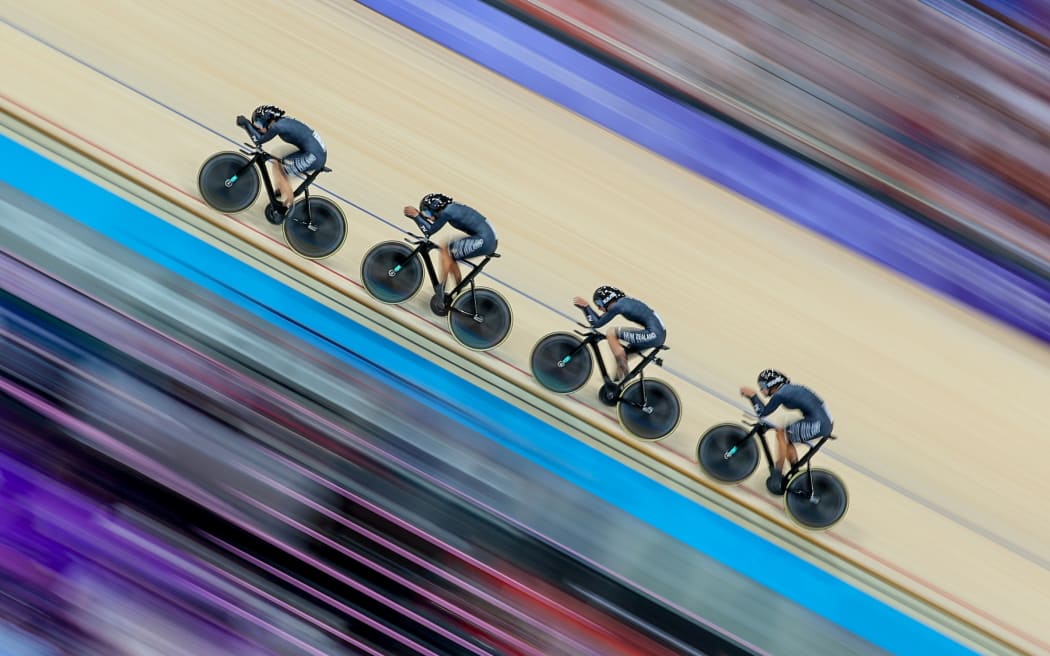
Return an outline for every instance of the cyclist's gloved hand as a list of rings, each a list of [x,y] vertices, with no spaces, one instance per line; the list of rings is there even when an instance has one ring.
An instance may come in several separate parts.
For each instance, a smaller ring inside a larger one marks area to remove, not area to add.
[[[246,129],[250,126],[250,122],[246,117],[242,115],[237,115],[236,122],[239,127]]]

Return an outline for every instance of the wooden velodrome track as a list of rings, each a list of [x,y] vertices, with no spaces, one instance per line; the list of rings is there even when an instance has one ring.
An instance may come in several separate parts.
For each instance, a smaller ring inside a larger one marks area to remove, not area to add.
[[[548,400],[671,467],[691,474],[695,488],[712,487],[695,466],[696,439],[709,425],[742,417],[734,391],[762,368],[775,365],[825,395],[842,437],[819,459],[845,479],[852,495],[849,515],[834,530],[794,542],[820,546],[1030,653],[1050,653],[1050,528],[1043,502],[1050,468],[1039,410],[1050,383],[1050,349],[935,294],[687,172],[352,2],[255,3],[259,18],[224,2],[138,3],[110,0],[83,3],[1,0],[0,5],[0,107],[192,211],[203,230],[225,229],[255,249],[277,255],[304,280],[315,279],[472,359],[501,380],[538,390],[526,372],[529,349],[546,332],[569,328],[570,298],[603,283],[617,284],[656,307],[669,327],[666,379],[681,395],[686,413],[676,433],[659,443],[642,445],[622,435],[612,415],[593,398],[594,383],[573,398],[545,395]],[[464,353],[426,312],[423,293],[405,309],[376,306],[358,286],[360,257],[374,243],[401,235],[375,216],[408,227],[399,210],[432,189],[444,191],[486,212],[498,230],[503,258],[493,263],[487,283],[503,291],[515,310],[511,339],[491,354]],[[281,234],[261,218],[261,203],[232,221],[196,201],[196,172],[207,155],[231,146],[207,128],[241,140],[232,118],[262,102],[278,103],[319,130],[329,146],[331,173],[318,184],[344,199],[351,236],[339,254],[321,263],[298,260],[283,246]],[[722,492],[761,515],[774,533],[793,529],[758,477]],[[421,94],[433,100],[429,108],[412,101]]]

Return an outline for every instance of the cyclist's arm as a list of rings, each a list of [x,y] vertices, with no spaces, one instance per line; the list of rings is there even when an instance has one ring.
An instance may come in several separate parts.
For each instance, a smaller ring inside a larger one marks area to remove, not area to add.
[[[260,132],[254,125],[249,122],[244,128],[248,133],[253,142],[259,145],[263,144],[271,140],[278,135],[279,130],[276,129],[276,122],[270,126],[266,133]]]
[[[599,318],[592,308],[588,305],[576,305],[584,314],[588,324],[593,325]]]
[[[761,418],[771,414],[783,404],[783,399],[781,394],[777,393],[772,396],[767,404],[763,405],[756,395],[752,398],[752,402],[755,407],[756,411]]]
[[[584,308],[584,312],[591,327],[596,329],[604,326],[621,313],[614,303],[613,307],[609,308],[604,314],[600,316],[589,307]]]
[[[420,212],[414,219],[417,225],[424,234],[429,236],[434,234],[444,226],[448,221],[447,217],[443,217],[439,214],[433,222],[428,221]]]

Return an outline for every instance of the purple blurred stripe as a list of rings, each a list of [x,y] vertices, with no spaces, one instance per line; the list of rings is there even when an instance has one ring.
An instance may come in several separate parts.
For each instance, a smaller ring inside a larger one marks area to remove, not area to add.
[[[360,592],[408,617],[458,645],[468,652],[484,655],[484,650],[422,616],[390,599],[385,598],[303,551],[261,530],[244,518],[225,502],[151,459],[101,431],[52,407],[33,395],[0,378],[0,389],[59,424],[91,437],[97,443],[114,448],[127,463],[178,492],[200,503],[233,524]]]
[[[250,593],[279,607],[320,629],[345,641],[366,653],[376,656],[386,656],[355,637],[344,632],[294,606],[290,603],[256,586],[248,581],[209,563],[204,563],[205,567],[215,575],[223,578],[229,582],[242,588]],[[209,535],[208,537],[217,543],[221,542]],[[227,544],[221,543],[222,548],[226,548]]]
[[[99,301],[66,287],[67,294],[60,298],[49,286],[37,287],[26,277],[13,277],[21,282],[11,285],[19,294],[40,299],[41,308],[50,311],[101,339],[121,344],[124,351],[144,361],[150,366],[185,380],[196,383],[197,389],[202,389],[201,382],[219,380],[224,382],[224,390],[214,389],[227,397],[233,390],[241,393],[235,400],[243,403],[248,396],[259,405],[283,408],[293,415],[306,414],[304,425],[310,424],[312,420],[338,430],[337,425],[329,423],[283,398],[268,388],[241,376],[214,360],[166,337],[108,307],[109,312],[86,311],[89,305]],[[133,404],[139,401],[100,379],[28,343],[22,343],[23,347],[73,372]],[[432,601],[459,615],[466,621],[498,635],[526,652],[539,654],[528,645],[465,611],[452,607],[435,597]],[[369,445],[357,435],[347,436],[363,446]],[[430,627],[440,634],[445,630],[435,625]],[[454,641],[459,638],[449,633],[446,638]],[[0,269],[10,262],[0,259]],[[312,533],[309,529],[298,525],[299,530]],[[8,335],[9,339],[21,341],[17,336]],[[215,508],[221,515],[230,512]],[[141,456],[139,462],[144,463],[148,460]],[[417,593],[428,596],[421,588]],[[460,645],[469,650],[474,646]],[[173,369],[173,364],[179,366],[179,370]]]
[[[610,578],[642,593],[698,624],[746,648],[758,656],[773,656],[767,652],[738,635],[669,599],[649,590],[566,545],[547,536],[479,499],[467,495],[405,461],[393,458],[400,467],[457,497],[466,499],[473,505],[523,532],[551,545]],[[506,584],[522,591],[532,592],[526,587],[466,553],[444,543],[438,542],[437,538],[374,505],[344,488],[302,467],[282,456],[275,454],[285,464],[322,485],[360,504],[402,528],[439,545],[450,553],[498,578]],[[561,611],[571,615],[581,621],[591,624],[587,619],[554,601],[545,598],[547,602],[558,606]]]
[[[1021,27],[1037,34],[1043,39],[1050,37],[1050,4],[1043,0],[971,0],[966,4],[970,4],[987,12],[992,12]]]
[[[317,512],[422,568],[428,569],[444,580],[537,630],[553,635],[566,644],[574,645],[580,654],[588,652],[589,647],[571,636],[548,625],[544,625],[540,621],[453,573],[434,566],[427,560],[364,526],[352,521],[246,465],[237,463],[241,470],[270,485]],[[365,506],[412,535],[426,540],[429,544],[466,564],[478,567],[473,558],[446,544],[436,537],[383,510],[352,493],[330,484],[329,488],[348,499]],[[529,592],[553,607],[557,603],[496,571],[502,582],[512,582],[515,588]],[[587,621],[573,613],[574,619]],[[573,612],[568,609],[563,609],[567,615]],[[487,568],[478,568],[489,573]]]
[[[178,493],[203,505],[233,524],[320,569],[329,573],[353,588],[356,584],[318,561],[261,531],[239,516],[229,505],[116,439],[101,431],[51,406],[34,395],[0,378],[0,393],[6,393],[61,426],[94,442],[105,450],[111,449],[118,453],[118,458],[145,475],[157,480]],[[327,602],[362,621],[367,621],[366,617],[357,617],[351,608],[324,595]],[[274,634],[283,637],[285,632],[274,625],[258,620],[257,624]],[[396,639],[405,640],[402,636],[379,623],[374,627]],[[438,656],[414,641],[405,642],[421,653]],[[226,610],[236,607],[223,605]],[[237,609],[237,614],[243,616],[243,612]],[[444,631],[439,627],[438,634]]]
[[[339,543],[294,519],[272,508],[268,507],[238,490],[228,488],[229,492],[245,502],[294,528],[358,563],[362,564],[405,587],[437,607],[471,625],[514,645],[526,653],[544,656],[542,652],[465,609],[454,604],[377,562]],[[440,568],[430,562],[422,565],[432,573],[440,573]]]
[[[38,561],[41,555],[59,552],[98,573],[107,572],[149,593],[154,597],[196,619],[191,625],[194,634],[208,634],[244,645],[251,644],[259,651],[274,653],[253,639],[235,632],[215,621],[214,614],[186,600],[207,598],[226,611],[234,605],[209,590],[207,584],[192,574],[186,559],[159,541],[144,534],[107,510],[0,451],[0,473],[3,477],[3,501],[7,515],[16,512],[33,518],[32,526],[12,534],[10,522],[0,522],[0,540],[15,549],[28,549],[27,558]],[[12,437],[0,428],[6,438]]]
[[[485,650],[405,606],[374,591],[366,585],[357,581],[318,558],[253,526],[248,522],[236,516],[226,516],[225,518],[261,539],[280,549],[290,555],[333,578],[362,594],[384,605],[427,628],[448,640],[462,647],[465,651],[483,656],[487,654]]]
[[[243,403],[250,400],[256,408],[277,408],[287,411],[281,422],[292,429],[305,428],[308,435],[318,432],[359,449],[377,459],[403,469],[458,496],[463,496],[458,491],[395,454],[365,439],[343,426],[279,396],[272,390],[244,377],[205,355],[175,341],[83,292],[71,288],[53,276],[42,278],[40,273],[10,255],[0,258],[0,285],[25,298],[32,298],[39,307],[106,342],[119,344],[126,353],[178,379],[191,381],[198,390],[208,387],[221,396]],[[42,410],[46,416],[114,452],[130,466],[229,519],[235,512],[229,505],[104,432],[63,413]],[[638,590],[700,624],[758,653],[764,653],[750,643],[671,601],[641,587],[567,547],[472,497],[462,497],[518,528],[570,554],[614,579]],[[367,503],[347,491],[275,452],[268,455],[310,479],[345,496]],[[457,556],[522,591],[529,589],[462,552],[456,552]],[[369,504],[374,511],[427,540],[436,539]],[[108,386],[90,373],[79,373],[103,386]],[[563,611],[583,621],[587,621],[570,609],[562,607]],[[62,294],[56,293],[51,281],[57,281],[62,287]],[[98,312],[99,306],[106,308],[107,312]],[[69,369],[68,363],[57,363]],[[52,357],[42,352],[41,357]],[[221,381],[221,390],[215,383]]]
[[[373,619],[345,603],[242,550],[213,535],[203,534],[216,545],[241,558],[269,574],[295,587],[317,599],[337,609],[348,616],[363,623],[419,653],[434,656],[440,655],[408,637],[400,634],[384,624]]]
[[[0,378],[0,392],[4,392],[33,408],[52,421],[89,438],[105,448],[114,448],[125,463],[174,490],[203,505],[236,526],[249,532],[281,550],[326,573],[364,594],[372,597],[383,604],[416,619],[440,635],[444,635],[451,640],[466,642],[422,617],[373,592],[309,555],[257,528],[225,502],[176,474],[164,466],[102,431],[49,405],[49,404]],[[468,644],[463,644],[467,650],[478,649]]]
[[[1043,340],[1050,341],[1050,283],[1024,277],[989,260],[824,173],[701,112],[678,103],[478,0],[359,0],[364,5],[675,162],[749,198],[794,221],[906,275],[921,284],[964,303]],[[685,225],[681,237],[703,239],[703,225]]]
[[[113,453],[127,465],[163,484],[180,494],[196,501],[224,518],[264,539],[269,539],[266,534],[253,527],[245,520],[240,519],[226,503],[199,488],[153,460],[124,444],[119,440],[53,407],[49,403],[0,377],[0,393],[5,393],[57,424],[76,434],[82,435],[106,451]],[[267,631],[283,639],[291,638],[284,630],[263,619],[254,617],[234,604],[213,596],[214,600],[225,610],[247,619]],[[275,546],[284,547],[281,542],[270,540]],[[294,550],[288,552],[298,555]]]
[[[531,589],[525,585],[463,551],[401,518],[347,489],[293,462],[282,457],[285,464],[317,483],[376,514],[396,526],[438,548],[468,565],[476,568],[507,586],[540,599],[543,603],[580,622],[593,626],[593,622],[557,601]],[[517,527],[551,544],[558,544],[522,525]],[[435,478],[430,482],[437,483]]]

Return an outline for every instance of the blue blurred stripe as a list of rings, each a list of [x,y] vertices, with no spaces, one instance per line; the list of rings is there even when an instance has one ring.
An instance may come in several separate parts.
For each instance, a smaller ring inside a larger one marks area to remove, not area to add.
[[[178,274],[344,361],[348,366],[399,385],[413,403],[423,403],[448,414],[446,403],[461,409],[456,418],[508,448],[554,472],[583,489],[622,508],[668,534],[894,654],[950,656],[973,653],[952,640],[725,519],[489,393],[359,325],[345,317],[13,141],[0,136],[0,179],[118,242],[150,258]],[[423,388],[445,401],[437,404],[416,389]]]

